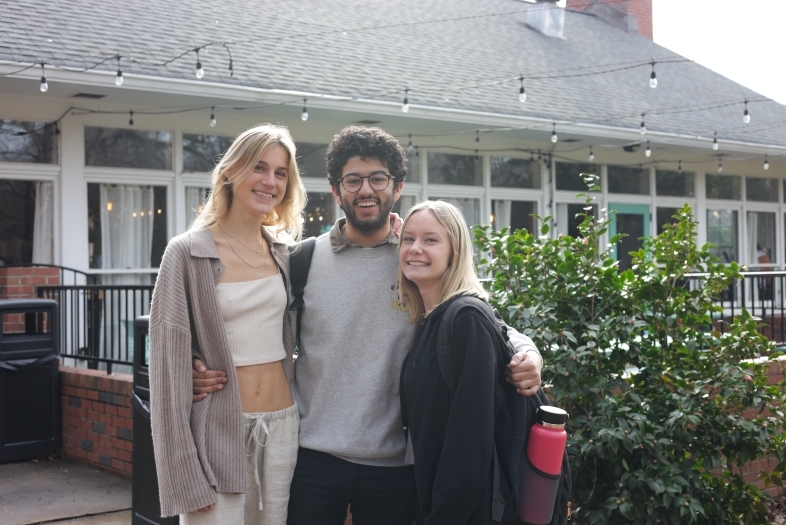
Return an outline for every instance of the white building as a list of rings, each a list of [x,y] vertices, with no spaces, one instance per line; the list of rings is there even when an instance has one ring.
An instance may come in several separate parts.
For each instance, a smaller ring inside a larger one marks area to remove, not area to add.
[[[185,230],[204,195],[213,161],[238,133],[262,121],[288,125],[298,144],[299,160],[310,199],[306,220],[309,235],[326,231],[338,216],[322,166],[324,147],[344,125],[378,125],[412,147],[401,212],[420,199],[449,198],[461,206],[468,222],[531,228],[531,213],[554,216],[555,233],[575,233],[575,214],[584,205],[574,197],[583,187],[577,173],[595,170],[602,188],[597,207],[618,211],[616,230],[631,234],[621,253],[660,228],[677,208],[690,203],[699,223],[699,241],[715,243],[722,260],[782,268],[786,262],[785,108],[658,45],[635,31],[635,19],[609,6],[588,13],[512,0],[404,0],[397,2],[196,2],[126,2],[5,0],[0,10],[0,258],[5,264],[51,263],[102,275],[105,282],[149,282],[169,238]],[[199,59],[205,75],[197,79],[195,65]],[[41,92],[42,62],[48,90]],[[652,72],[656,72],[657,88],[649,87]],[[525,86],[526,102],[519,102],[520,87]]]

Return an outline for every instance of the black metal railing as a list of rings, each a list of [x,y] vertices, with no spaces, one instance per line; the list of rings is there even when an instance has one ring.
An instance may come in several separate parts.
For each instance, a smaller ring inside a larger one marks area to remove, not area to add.
[[[122,365],[124,371],[130,372],[133,363],[134,333],[134,321],[138,316],[149,314],[149,310],[153,285],[89,285],[37,286],[38,297],[56,300],[59,305],[61,348],[61,356],[81,362],[86,362],[89,368],[104,368],[111,374],[114,366]]]
[[[742,278],[721,292],[714,302],[722,307],[722,313],[715,314],[714,327],[722,333],[727,332],[729,324],[745,309],[752,315],[761,319],[764,326],[761,331],[770,339],[779,343],[786,341],[786,326],[783,321],[786,314],[786,271],[753,271],[749,272],[741,272]],[[707,274],[689,274],[687,278],[687,284],[691,290],[701,286]]]
[[[29,263],[25,263],[21,264],[16,264],[5,266],[7,268],[33,268],[37,267],[50,268],[57,268],[59,271],[59,285],[65,285],[96,284],[98,280],[96,275],[89,274],[80,270],[51,264]]]

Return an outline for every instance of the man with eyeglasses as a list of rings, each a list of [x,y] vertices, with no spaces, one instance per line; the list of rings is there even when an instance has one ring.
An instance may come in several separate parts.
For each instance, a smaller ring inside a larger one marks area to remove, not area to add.
[[[302,314],[300,352],[296,361],[293,391],[301,416],[298,459],[290,491],[288,525],[342,525],[350,504],[355,525],[412,525],[416,503],[413,468],[404,462],[406,443],[402,427],[399,394],[399,372],[412,343],[416,327],[409,322],[409,314],[391,305],[398,264],[398,239],[392,231],[390,213],[401,192],[406,172],[406,157],[397,140],[379,128],[347,127],[334,137],[327,151],[327,172],[334,198],[347,217],[338,220],[330,232],[317,238],[304,297],[305,306]],[[511,333],[520,351],[511,374],[519,393],[534,394],[539,386],[542,361],[530,339]],[[195,388],[195,393],[215,391],[209,388]]]

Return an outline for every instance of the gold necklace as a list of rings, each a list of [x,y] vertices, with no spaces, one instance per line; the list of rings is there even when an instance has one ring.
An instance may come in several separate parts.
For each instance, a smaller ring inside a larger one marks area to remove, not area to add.
[[[224,230],[234,235],[233,236],[232,238],[237,240],[236,236],[237,237],[242,237],[249,241],[251,240],[255,240],[260,241],[260,237],[251,236],[253,237],[247,237],[235,231],[225,227],[222,227]]]
[[[221,230],[224,237],[233,253],[244,263],[251,268],[256,269],[263,267],[266,264],[268,256],[268,252],[266,251],[264,258],[262,262],[259,266],[255,266],[250,264],[237,253],[221,227],[219,225],[219,229]]]
[[[261,245],[262,245],[259,250],[255,250],[249,247],[239,239],[231,235],[228,236],[242,245],[248,250],[257,254],[261,253],[261,249],[265,247],[263,243],[263,238],[261,237],[255,240]],[[219,229],[221,229],[222,233],[226,240],[228,233],[224,229],[224,228],[218,225]]]

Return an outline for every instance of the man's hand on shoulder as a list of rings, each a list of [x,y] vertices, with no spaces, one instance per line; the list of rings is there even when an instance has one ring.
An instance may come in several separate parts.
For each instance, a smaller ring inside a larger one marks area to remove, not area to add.
[[[208,370],[202,361],[196,357],[192,361],[192,372],[193,402],[197,402],[206,398],[208,394],[222,390],[224,385],[227,381],[227,376],[225,372],[216,370]]]
[[[524,350],[515,354],[512,358],[506,369],[507,381],[514,386],[519,394],[526,396],[530,396],[536,394],[541,385],[541,373],[543,362],[540,354],[532,350]]]

